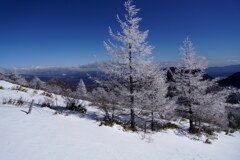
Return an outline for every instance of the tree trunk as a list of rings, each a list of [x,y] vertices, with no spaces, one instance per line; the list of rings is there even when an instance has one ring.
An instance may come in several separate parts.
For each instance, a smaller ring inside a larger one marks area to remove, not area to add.
[[[193,114],[191,106],[190,105],[189,111],[190,117],[189,118],[189,122],[190,126],[189,129],[189,133],[194,133],[195,129],[195,127],[193,123]]]
[[[131,128],[135,128],[135,114],[134,109],[131,109]]]
[[[110,116],[108,111],[107,108],[104,108],[105,114],[105,121],[110,121]]]
[[[151,130],[154,131],[154,114],[152,110],[151,115],[152,117],[151,122]]]
[[[193,119],[189,119],[190,126],[189,129],[189,133],[194,133],[195,128],[192,120]]]
[[[130,85],[129,83],[130,100],[131,117],[130,119],[131,123],[131,128],[135,128],[135,120],[134,105],[133,107],[134,103],[134,98],[133,94],[134,90],[133,82],[132,71],[133,70],[132,65],[132,53],[131,49],[132,47],[130,43],[129,46],[129,71],[130,69],[129,81]]]

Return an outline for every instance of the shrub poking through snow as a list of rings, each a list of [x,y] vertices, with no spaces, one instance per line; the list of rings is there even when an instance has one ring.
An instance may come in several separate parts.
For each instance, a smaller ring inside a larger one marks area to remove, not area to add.
[[[212,144],[210,140],[208,139],[206,139],[205,143],[208,144]]]
[[[179,129],[179,125],[178,127],[177,125],[170,122],[166,123],[160,126],[161,125],[157,126],[157,129],[161,130],[174,129]]]
[[[0,85],[0,89],[4,90],[3,89],[5,88],[1,86]]]
[[[35,90],[32,92],[35,94],[39,93]]]
[[[88,110],[84,107],[86,106],[82,103],[81,104],[78,98],[78,94],[75,92],[73,92],[69,89],[65,91],[64,94],[63,98],[64,98],[66,106],[67,109],[70,110],[76,111],[82,113],[84,113]]]
[[[228,130],[224,130],[225,134],[228,135],[232,134],[236,131],[232,129],[226,129]]]
[[[208,127],[203,127],[202,126],[201,131],[208,134],[209,135],[214,135],[214,131],[216,131],[212,128]]]
[[[24,105],[24,102],[22,97],[18,99],[18,100],[10,98],[11,99],[4,99],[2,100],[2,104],[8,104],[20,106]]]
[[[48,98],[44,98],[44,102],[40,105],[43,107],[50,107],[54,105],[54,101]]]
[[[4,98],[2,101],[2,104],[13,104],[12,101],[12,99],[8,99]]]
[[[47,92],[42,92],[44,93],[40,94],[48,97],[53,98],[53,95],[52,94]]]
[[[27,92],[27,89],[25,89],[21,86],[16,86],[14,87],[13,87],[10,89],[15,90],[25,92]]]
[[[22,97],[20,98],[15,102],[17,106],[21,106],[25,103],[24,102]]]
[[[133,131],[134,132],[138,130],[135,128],[130,127],[128,124],[117,120],[99,120],[100,122],[99,126],[103,126],[101,125],[112,127],[114,125],[120,125],[123,129],[125,131]]]
[[[56,111],[52,114],[55,115],[59,115],[63,114],[63,113],[62,109],[61,111]],[[65,115],[66,115],[66,114],[65,113]]]
[[[43,102],[41,105],[43,107],[49,107],[52,106],[48,103]]]
[[[80,112],[80,113],[84,113],[88,110],[84,107],[86,106],[82,104],[72,103],[68,103],[67,105],[67,109]]]

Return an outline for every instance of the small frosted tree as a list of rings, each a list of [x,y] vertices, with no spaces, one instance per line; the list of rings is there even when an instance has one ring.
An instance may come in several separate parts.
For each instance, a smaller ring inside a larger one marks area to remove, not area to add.
[[[198,102],[197,107],[194,108],[195,115],[195,119],[199,122],[199,127],[201,123],[201,122],[205,122],[220,126],[221,127],[225,129],[227,128],[228,124],[228,117],[226,107],[226,98],[228,94],[229,91],[225,89],[219,87],[216,79],[212,79],[214,80],[207,80],[203,82],[201,82],[201,85],[207,86],[205,90],[201,90],[200,95],[198,98]]]
[[[8,77],[9,79],[21,85],[26,85],[27,87],[28,83],[25,78],[16,72],[13,73],[10,73]]]
[[[86,97],[87,95],[87,90],[84,82],[81,78],[79,82],[76,90],[77,94],[79,94],[79,97]]]
[[[4,70],[0,68],[0,79],[3,80],[6,78],[5,75],[5,74]]]
[[[28,83],[25,78],[20,75],[19,74],[15,72],[16,73],[10,73],[8,76],[9,80],[11,80],[21,85],[28,85]]]
[[[16,83],[16,81],[19,77],[20,76],[16,73],[11,73],[8,75],[8,79],[12,81],[15,81]]]
[[[147,82],[144,86],[144,92],[143,90],[144,96],[141,103],[144,104],[144,110],[142,111],[146,111],[149,113],[151,120],[150,119],[151,125],[151,130],[154,130],[154,124],[155,118],[163,118],[168,112],[173,110],[173,106],[169,99],[167,97],[166,99],[168,85],[167,84],[165,78],[165,72],[158,69],[160,68],[153,65],[153,70],[149,70],[148,77],[147,77],[144,79],[148,81]]]
[[[58,94],[62,94],[63,92],[63,90],[61,86],[54,84],[47,84],[47,86],[46,84],[44,88],[48,91],[52,93]]]
[[[110,115],[110,110],[108,105],[109,103],[108,98],[109,100],[109,93],[107,93],[107,91],[103,88],[97,87],[99,88],[94,89],[91,94],[91,98],[93,99],[94,103],[98,105],[99,106],[99,110],[100,108],[105,114],[104,120],[106,121],[110,121],[111,120]]]
[[[125,15],[125,21],[122,21],[117,15],[117,19],[120,25],[122,32],[113,33],[110,27],[109,32],[110,36],[118,43],[114,43],[110,41],[104,43],[106,48],[108,51],[112,61],[104,63],[102,70],[114,80],[116,80],[115,85],[118,85],[118,87],[121,91],[121,94],[124,100],[120,100],[124,103],[121,105],[128,107],[130,110],[130,123],[132,128],[135,128],[135,109],[140,106],[137,102],[143,94],[141,94],[142,79],[147,72],[150,65],[151,67],[152,60],[150,56],[152,48],[146,41],[148,35],[148,31],[143,32],[139,30],[139,23],[142,19],[136,16],[139,11],[133,3],[132,5],[132,0],[127,0],[124,5],[127,13]]]
[[[6,78],[4,74],[0,73],[0,80],[5,80]]]
[[[29,84],[30,86],[31,87],[35,89],[39,89],[44,88],[44,82],[40,80],[36,75],[30,82]]]
[[[118,92],[117,88],[116,90],[107,90],[106,92],[106,89],[99,87],[95,89],[94,89],[91,93],[89,97],[94,103],[94,104],[98,105],[99,109],[101,109],[105,114],[104,120],[107,121],[112,121],[116,120],[115,117],[115,113],[118,109],[119,105],[117,104],[119,104],[118,100],[119,100]]]
[[[18,76],[18,78],[16,80],[17,83],[21,85],[28,86],[28,82],[24,77],[20,76]]]

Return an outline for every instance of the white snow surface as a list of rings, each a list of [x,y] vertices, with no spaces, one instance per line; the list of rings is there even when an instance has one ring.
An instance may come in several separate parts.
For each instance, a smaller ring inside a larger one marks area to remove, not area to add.
[[[9,99],[17,100],[21,98],[24,100],[22,101],[28,102],[30,103],[33,99],[34,101],[34,103],[37,104],[41,105],[46,99],[49,99],[53,101],[54,105],[61,106],[65,106],[64,100],[62,96],[51,93],[53,97],[52,98],[42,95],[45,91],[41,90],[37,90],[29,88],[21,87],[27,90],[27,92],[25,92],[14,90],[12,88],[20,85],[12,84],[12,83],[1,80],[0,81],[0,86],[1,86],[5,89],[1,90],[0,88],[0,102],[1,104],[4,99],[8,100]],[[90,103],[86,101],[80,101],[80,103],[87,105]],[[33,92],[35,91],[36,93]]]
[[[24,111],[28,111],[28,106],[3,105],[0,101],[0,160],[7,160],[80,160],[152,160],[238,160],[240,156],[239,148],[240,144],[240,133],[236,132],[230,136],[222,132],[218,134],[218,140],[212,141],[212,144],[206,144],[200,141],[191,140],[185,136],[176,135],[173,130],[164,131],[145,135],[141,132],[136,133],[123,131],[121,127],[116,125],[112,127],[100,126],[98,122],[76,114],[62,115],[53,115],[55,111],[48,108],[43,108],[34,106],[31,114],[27,115]],[[13,97],[17,98],[21,96],[26,99],[32,98],[39,99],[44,98],[39,95],[32,95],[32,89],[28,89],[28,93],[11,90],[12,84],[4,81],[0,81],[0,85],[6,89],[0,91],[0,99],[9,97]],[[98,110],[88,107],[86,108],[91,111],[96,111]]]

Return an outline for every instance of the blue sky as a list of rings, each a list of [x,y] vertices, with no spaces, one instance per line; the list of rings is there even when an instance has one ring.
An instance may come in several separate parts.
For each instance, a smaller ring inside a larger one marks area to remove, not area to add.
[[[107,59],[107,54],[102,41],[109,39],[108,28],[110,25],[115,31],[120,29],[116,20],[117,13],[122,17],[124,13],[123,0],[20,0],[0,0],[0,67],[18,67],[41,66],[76,66],[93,62]],[[135,0],[135,4],[141,9],[139,16],[143,18],[141,25],[141,30],[150,30],[148,42],[155,47],[153,54],[155,60],[162,61],[179,61],[178,49],[186,35],[190,36],[196,48],[198,55],[202,55],[207,57],[211,65],[217,65],[240,64],[240,0]]]

